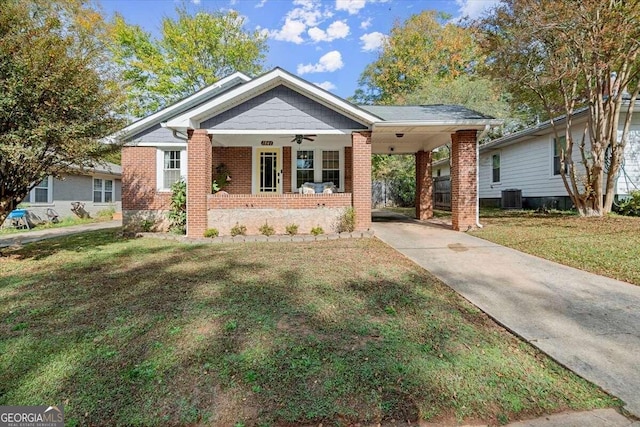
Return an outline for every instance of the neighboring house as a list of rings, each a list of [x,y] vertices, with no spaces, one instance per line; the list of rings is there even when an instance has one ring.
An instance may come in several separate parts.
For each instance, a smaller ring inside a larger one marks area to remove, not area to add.
[[[84,204],[84,209],[94,218],[99,210],[113,209],[117,212],[121,212],[121,180],[122,170],[119,164],[106,163],[84,171],[66,173],[60,178],[48,177],[34,187],[20,205],[29,211],[32,221],[38,218],[47,220],[47,209],[54,209],[61,218],[75,215],[71,210],[73,202],[80,202]]]
[[[417,212],[420,218],[432,216],[431,193],[431,150],[451,142],[455,170],[460,172],[452,182],[460,197],[454,197],[453,229],[465,230],[476,225],[477,210],[474,174],[472,182],[469,173],[475,171],[477,133],[500,123],[490,117],[458,106],[357,106],[279,68],[252,79],[241,73],[235,73],[185,99],[128,126],[111,138],[125,143],[122,154],[123,178],[123,220],[126,227],[137,228],[151,219],[160,228],[167,228],[166,214],[170,207],[171,185],[179,179],[187,181],[187,235],[199,238],[207,228],[217,228],[223,236],[237,223],[247,226],[249,233],[257,233],[260,226],[267,223],[283,234],[287,224],[297,224],[301,233],[308,233],[312,227],[319,225],[327,232],[332,231],[339,217],[348,207],[355,210],[357,230],[368,230],[371,222],[371,153],[415,153],[418,195]],[[212,195],[212,183],[223,184],[225,190]]]
[[[479,167],[479,191],[480,205],[488,207],[512,207],[535,208],[542,207],[564,209],[570,209],[572,204],[563,183],[560,173],[560,159],[553,129],[549,121],[539,125],[511,134],[480,146]],[[623,162],[616,180],[614,190],[618,199],[629,195],[631,191],[640,189],[640,114],[636,113],[633,117]],[[580,141],[585,123],[588,119],[587,110],[581,110],[573,116],[573,136],[575,141]],[[439,170],[441,176],[449,176],[449,158],[432,164],[433,177]],[[583,173],[584,169],[579,148],[576,143],[572,156],[578,172]],[[564,139],[564,119],[558,119],[560,138]],[[621,113],[620,130],[624,124],[624,113]],[[634,110],[640,111],[640,101]]]

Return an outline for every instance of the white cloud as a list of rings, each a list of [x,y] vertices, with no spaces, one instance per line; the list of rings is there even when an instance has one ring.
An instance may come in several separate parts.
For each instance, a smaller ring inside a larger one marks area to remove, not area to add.
[[[385,35],[379,32],[374,32],[368,33],[360,37],[360,40],[362,44],[362,51],[369,52],[375,51],[381,48],[388,36]]]
[[[297,68],[297,73],[301,75],[309,73],[324,72],[332,72],[342,68],[344,65],[340,51],[334,50],[322,56],[316,64],[299,64]]]
[[[260,0],[255,6],[255,8],[260,8],[264,6],[266,4],[267,0]]]
[[[329,25],[326,31],[323,30],[317,27],[310,28],[308,31],[309,35],[314,42],[327,41],[331,41],[344,38],[348,36],[350,32],[350,29],[346,22],[347,21],[336,21]]]
[[[361,29],[365,30],[369,28],[372,24],[372,18],[369,18],[361,22],[360,27]]]
[[[328,81],[325,81],[321,83],[313,83],[317,86],[327,91],[329,91],[333,90],[337,88],[332,82]]]
[[[306,29],[306,25],[302,21],[292,20],[287,18],[284,24],[280,30],[263,30],[263,33],[276,40],[292,42],[296,44],[300,44],[304,41],[301,35]]]
[[[308,27],[315,28],[325,20],[334,14],[318,0],[294,0],[293,3],[295,7],[285,14],[285,22],[279,30],[264,30],[263,33],[276,40],[287,41],[299,44],[303,42],[302,34],[306,31]],[[323,35],[317,31],[313,31],[314,37],[329,37],[328,32]],[[261,7],[266,0],[262,0],[256,7]]]
[[[336,10],[344,10],[351,14],[357,14],[361,9],[365,7],[366,3],[366,0],[336,0]]]
[[[479,18],[486,10],[495,6],[499,4],[502,0],[455,0],[461,17],[468,17],[472,19]]]
[[[192,3],[195,5],[199,5],[201,2],[201,0],[192,0]]]

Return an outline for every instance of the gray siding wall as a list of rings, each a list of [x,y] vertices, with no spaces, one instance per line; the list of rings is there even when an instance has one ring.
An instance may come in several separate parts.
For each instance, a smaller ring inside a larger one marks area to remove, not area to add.
[[[97,178],[114,180],[114,203],[93,203],[93,180],[94,176],[72,175],[68,175],[62,180],[58,179],[54,179],[52,184],[52,204],[38,204],[27,201],[24,202],[28,205],[26,208],[29,212],[43,219],[47,218],[46,212],[48,208],[52,208],[62,217],[76,216],[71,210],[71,203],[76,201],[85,203],[85,210],[95,217],[98,211],[113,207],[118,212],[122,211],[121,207],[122,187],[120,178],[107,175],[94,175]]]
[[[200,124],[200,128],[227,130],[259,130],[296,129],[316,129],[320,130],[341,129],[367,129],[365,126],[338,113],[327,107],[304,96],[285,86],[281,85],[205,121]]]
[[[146,143],[148,142],[161,144],[164,143],[183,143],[184,140],[174,137],[172,131],[168,129],[162,127],[158,124],[131,137],[126,140],[127,143]]]

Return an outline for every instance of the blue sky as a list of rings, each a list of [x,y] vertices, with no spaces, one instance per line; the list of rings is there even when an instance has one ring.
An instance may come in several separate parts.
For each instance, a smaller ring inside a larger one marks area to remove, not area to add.
[[[236,10],[245,17],[245,29],[250,30],[257,29],[267,34],[269,49],[266,62],[267,69],[279,66],[342,97],[352,96],[357,86],[358,78],[366,66],[376,59],[382,42],[396,21],[402,22],[410,16],[424,10],[436,10],[448,13],[454,18],[465,16],[476,17],[486,8],[496,4],[497,0],[426,0],[422,1],[400,0],[183,0],[190,11]],[[98,0],[109,20],[116,11],[122,14],[128,23],[136,24],[155,35],[159,34],[162,17],[175,15],[175,6],[183,4],[182,0]]]

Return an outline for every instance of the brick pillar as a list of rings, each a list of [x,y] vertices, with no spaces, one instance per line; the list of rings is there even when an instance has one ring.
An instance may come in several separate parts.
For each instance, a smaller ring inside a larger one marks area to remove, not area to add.
[[[352,133],[352,204],[355,211],[356,221],[355,229],[361,231],[368,230],[371,225],[371,132],[367,131]]]
[[[207,211],[207,196],[211,193],[212,175],[212,150],[211,139],[205,128],[187,132],[189,137],[187,148],[188,167],[187,176],[187,236],[192,237],[202,237],[204,232],[208,228]]]
[[[415,154],[416,168],[416,194],[415,198],[416,218],[420,220],[425,220],[433,217],[433,190],[432,167],[432,152],[430,151],[425,152],[421,150]]]
[[[452,228],[457,231],[467,231],[476,227],[477,201],[477,162],[476,149],[477,139],[475,130],[461,130],[451,135],[452,142],[451,153],[451,198],[452,220]]]

